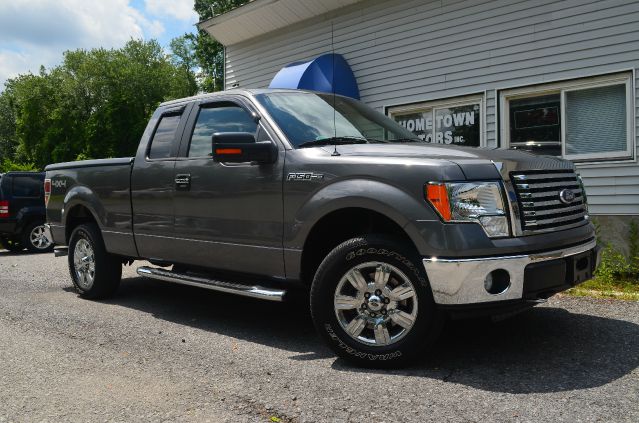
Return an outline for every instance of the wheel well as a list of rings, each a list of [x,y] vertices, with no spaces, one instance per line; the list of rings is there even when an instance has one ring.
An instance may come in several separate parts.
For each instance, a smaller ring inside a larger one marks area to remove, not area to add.
[[[22,236],[22,234],[26,228],[28,226],[34,222],[44,222],[45,220],[44,216],[38,215],[26,215],[22,220],[19,227],[20,232],[19,236]]]
[[[81,205],[77,205],[72,208],[68,213],[67,220],[66,218],[65,233],[66,243],[68,244],[70,238],[73,231],[78,225],[86,223],[97,223],[95,219],[90,211],[87,207]]]
[[[359,236],[369,234],[381,234],[390,235],[405,245],[416,248],[414,243],[403,229],[396,223],[385,215],[368,209],[356,208],[347,208],[331,212],[318,221],[311,230],[304,244],[301,263],[301,280],[310,284],[320,264],[332,249],[346,240]]]

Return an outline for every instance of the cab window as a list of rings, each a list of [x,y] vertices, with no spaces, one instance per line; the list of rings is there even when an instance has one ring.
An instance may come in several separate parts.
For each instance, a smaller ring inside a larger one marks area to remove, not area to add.
[[[239,106],[232,103],[220,103],[213,105],[208,105],[200,109],[196,123],[193,132],[188,153],[188,157],[207,157],[211,155],[212,151],[212,135],[215,133],[232,132],[242,132],[255,133],[257,129],[257,125],[253,118],[246,110]]]
[[[181,118],[181,114],[168,114],[161,117],[151,142],[151,144],[148,156],[149,159],[163,159],[172,157],[172,152],[178,126]]]

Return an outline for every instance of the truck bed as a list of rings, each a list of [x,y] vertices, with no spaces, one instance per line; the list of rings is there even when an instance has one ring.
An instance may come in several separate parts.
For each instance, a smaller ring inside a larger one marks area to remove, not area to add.
[[[47,209],[47,217],[55,244],[67,246],[69,233],[65,233],[65,227],[71,219],[82,219],[87,213],[91,213],[100,226],[107,251],[126,256],[133,256],[137,254],[133,234],[131,199],[131,173],[134,157],[91,160],[53,164],[46,167],[46,178],[51,180],[52,190]]]

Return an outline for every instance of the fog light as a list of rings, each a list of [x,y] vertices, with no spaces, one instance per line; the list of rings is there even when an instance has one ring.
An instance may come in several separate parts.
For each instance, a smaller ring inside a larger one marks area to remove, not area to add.
[[[479,221],[484,230],[489,237],[505,237],[509,236],[508,220],[506,216],[479,216]]]
[[[488,274],[485,279],[484,284],[486,291],[491,294],[495,295],[502,294],[507,291],[510,286],[510,278],[509,274],[506,270],[502,269],[496,269]]]

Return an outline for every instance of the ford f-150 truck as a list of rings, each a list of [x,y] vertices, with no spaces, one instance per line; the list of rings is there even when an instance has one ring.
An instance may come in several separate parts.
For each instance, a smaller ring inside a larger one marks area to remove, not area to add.
[[[80,296],[94,300],[114,294],[120,282],[122,264],[144,259],[153,264],[136,269],[141,276],[279,302],[296,286],[306,288],[313,320],[319,333],[338,355],[360,364],[391,366],[405,363],[423,353],[436,338],[445,316],[508,315],[533,305],[592,277],[599,258],[593,226],[589,221],[585,191],[571,162],[518,151],[478,149],[426,143],[387,117],[353,99],[321,93],[290,90],[235,90],[161,103],[148,123],[135,157],[54,164],[46,168],[47,223],[55,244],[67,247],[70,276]]]

